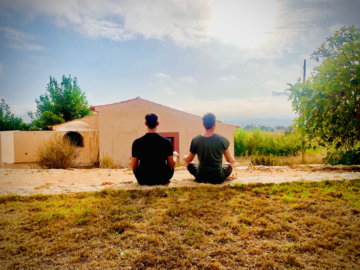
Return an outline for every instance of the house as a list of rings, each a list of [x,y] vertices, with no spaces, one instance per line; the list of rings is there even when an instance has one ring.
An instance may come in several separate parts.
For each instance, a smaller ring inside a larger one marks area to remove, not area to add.
[[[18,131],[0,132],[1,139],[2,159],[4,163],[36,162],[36,158],[33,151],[29,148],[34,146],[42,140],[46,140],[50,136],[67,136],[78,144],[82,149],[78,162],[85,166],[91,166],[105,155],[112,157],[115,163],[123,167],[127,167],[131,153],[132,144],[135,139],[143,136],[146,132],[145,119],[145,115],[150,112],[156,112],[159,116],[159,123],[158,130],[159,134],[170,139],[173,143],[174,151],[178,151],[181,157],[188,153],[192,138],[204,132],[204,130],[201,117],[165,106],[137,97],[137,98],[112,104],[100,105],[90,107],[96,114],[65,123],[49,127],[52,131]],[[230,142],[230,152],[234,156],[234,131],[239,127],[237,126],[217,122],[216,132],[226,137]]]

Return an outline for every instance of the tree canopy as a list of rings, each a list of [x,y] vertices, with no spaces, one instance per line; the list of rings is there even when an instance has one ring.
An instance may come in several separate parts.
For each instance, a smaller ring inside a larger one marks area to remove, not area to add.
[[[0,108],[0,131],[13,130],[21,130],[23,127],[23,123],[22,119],[14,116],[15,115],[11,113],[10,108],[8,104],[6,104],[4,99],[1,99]]]
[[[334,145],[338,149],[351,147],[359,141],[360,135],[360,67],[359,63],[360,55],[360,29],[354,26],[343,27],[332,36],[327,39],[310,57],[318,62],[322,61],[320,65],[314,68],[314,72],[306,82],[299,80],[295,85],[289,84],[290,97],[294,109],[299,115],[295,122],[297,126],[308,134],[310,140],[319,139],[323,142]]]
[[[46,93],[34,101],[37,103],[37,110],[34,115],[32,112],[27,113],[33,120],[30,125],[30,129],[47,129],[48,126],[58,124],[76,119],[82,118],[83,117],[94,113],[89,109],[89,105],[84,92],[79,87],[76,76],[73,78],[63,75],[60,85],[55,78],[50,76],[50,81],[47,87]]]

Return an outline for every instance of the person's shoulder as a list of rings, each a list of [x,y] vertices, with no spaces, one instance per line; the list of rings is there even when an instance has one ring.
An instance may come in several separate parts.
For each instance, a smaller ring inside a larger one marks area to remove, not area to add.
[[[200,140],[203,136],[199,135],[198,135],[194,137],[193,140],[194,141]]]
[[[158,140],[159,138],[158,142],[164,145],[172,144],[170,139],[169,139],[158,134]]]
[[[215,133],[214,135],[216,137],[214,138],[223,139],[221,140],[226,139],[226,137],[222,135],[218,134]]]
[[[146,135],[143,136],[134,140],[134,143],[137,143],[143,141]]]
[[[215,138],[220,141],[228,141],[228,140],[225,136],[218,134],[214,134]]]
[[[159,134],[158,133],[158,138],[162,140],[169,141],[171,140],[167,138],[162,136]]]

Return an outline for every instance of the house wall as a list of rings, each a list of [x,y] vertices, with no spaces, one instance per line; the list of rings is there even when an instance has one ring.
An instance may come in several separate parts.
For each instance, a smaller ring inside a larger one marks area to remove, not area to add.
[[[13,134],[19,131],[2,131],[4,132],[0,132],[1,134],[1,141],[2,159],[3,163],[14,163],[14,139]]]
[[[159,121],[158,132],[179,132],[179,147],[180,161],[182,161],[182,156],[189,152],[190,145],[192,138],[204,132],[202,118],[198,116],[193,115],[157,104],[141,99],[137,99],[132,101],[112,105],[95,107],[95,111],[97,111],[99,116],[100,160],[104,153],[113,156],[114,162],[128,168],[129,157],[131,153],[132,144],[135,139],[144,135],[147,130],[145,124],[145,115],[150,112],[155,112],[160,116]],[[234,132],[236,127],[217,122],[216,133],[223,135],[230,141],[230,152],[234,156]]]
[[[99,119],[97,114],[92,115],[88,116],[82,118],[67,122],[58,125],[54,125],[52,129],[56,131],[62,127],[62,125],[72,122],[80,121],[85,123],[89,125],[90,127],[90,129],[97,129],[99,128],[99,124],[98,119]]]
[[[37,162],[39,161],[35,153],[38,146],[43,142],[55,136],[64,136],[68,131],[24,131],[20,132],[13,132],[13,149],[14,157],[13,162],[8,163],[24,163]],[[83,137],[84,147],[80,147],[81,151],[79,158],[76,160],[79,164],[84,166],[89,165],[93,165],[97,160],[99,148],[99,138],[97,130],[92,130],[90,131],[74,131],[80,133]]]

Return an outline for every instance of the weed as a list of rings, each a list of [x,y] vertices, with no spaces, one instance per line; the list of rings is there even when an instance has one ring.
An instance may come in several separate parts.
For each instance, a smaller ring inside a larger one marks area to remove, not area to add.
[[[232,186],[238,189],[242,189],[244,186],[245,185],[240,183],[236,183]]]
[[[279,188],[278,185],[272,185],[270,188],[269,192],[270,196],[272,194],[277,194],[279,192]]]
[[[302,198],[304,199],[308,199],[310,194],[311,193],[307,190],[304,190],[302,193]]]
[[[285,194],[284,197],[285,202],[289,202],[294,199],[295,195],[292,193],[288,194]]]
[[[177,222],[177,226],[181,227],[181,225],[182,227],[185,221],[185,218],[181,218],[179,222]]]

